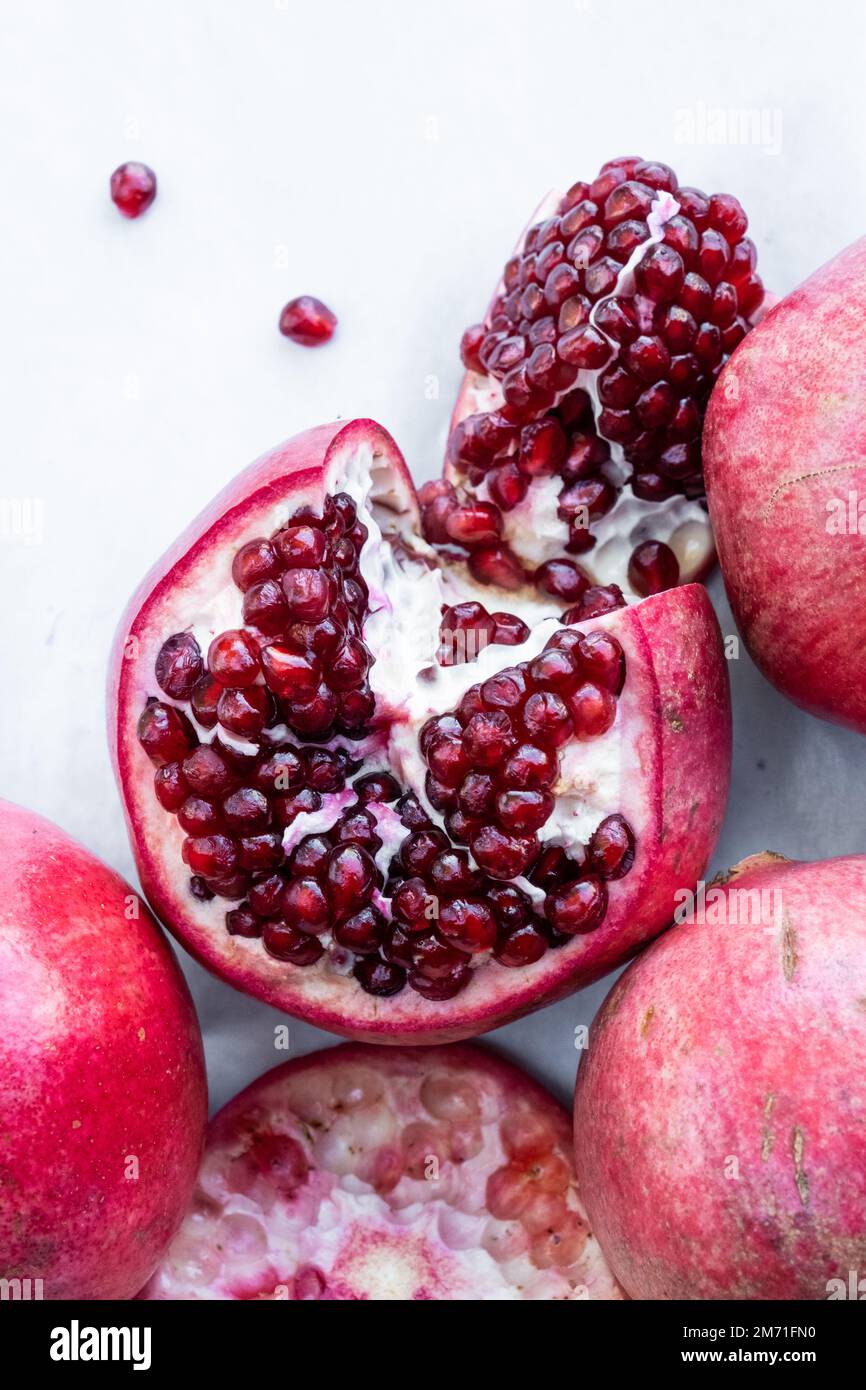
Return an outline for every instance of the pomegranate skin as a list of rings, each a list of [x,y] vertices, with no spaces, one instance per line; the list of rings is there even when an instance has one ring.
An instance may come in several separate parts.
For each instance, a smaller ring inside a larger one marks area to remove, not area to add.
[[[231,985],[328,1031],[351,1038],[391,1044],[452,1042],[479,1034],[569,994],[613,969],[671,922],[677,889],[698,879],[710,858],[724,814],[729,776],[731,731],[727,672],[717,623],[706,593],[698,586],[683,586],[579,626],[613,632],[624,649],[628,674],[618,705],[627,755],[620,760],[617,808],[632,826],[638,846],[633,870],[612,888],[604,924],[517,971],[488,960],[465,991],[447,1002],[428,1000],[409,990],[384,1000],[358,990],[355,980],[334,972],[294,969],[263,952],[259,942],[225,932],[220,903],[199,903],[189,892],[189,874],[180,859],[181,832],[153,796],[153,770],[135,734],[141,708],[154,690],[154,661],[167,635],[188,625],[190,602],[229,582],[232,557],[240,543],[268,531],[267,518],[280,503],[321,505],[327,476],[341,454],[369,445],[397,482],[405,528],[420,532],[414,489],[396,444],[372,421],[360,420],[313,429],[276,449],[231,482],[150,573],[122,617],[112,657],[108,696],[109,742],[142,886],[156,914],[195,958]]]
[[[151,1272],[180,1223],[192,1191],[202,1147],[207,1099],[201,1039],[192,1001],[172,952],[149,912],[123,880],[50,822],[8,802],[0,804],[0,1278],[42,1280],[45,1299],[131,1299]]]
[[[866,345],[862,329],[866,300],[866,237],[839,254],[781,302],[737,348],[714,388],[706,420],[703,449],[710,511],[727,592],[746,645],[760,670],[783,694],[810,713],[866,732],[866,647],[857,625],[866,600],[866,522],[834,524],[832,519],[866,494]]]
[[[617,1277],[631,1297],[649,1299],[825,1299],[866,1262],[866,1089],[861,1061],[866,1040],[866,856],[800,864],[767,853],[746,859],[725,878],[722,926],[717,924],[708,901],[704,918],[674,928],[632,965],[610,993],[594,1025],[578,1076],[575,1107],[577,1169],[591,1224]],[[742,925],[743,893],[765,894],[765,923]]]

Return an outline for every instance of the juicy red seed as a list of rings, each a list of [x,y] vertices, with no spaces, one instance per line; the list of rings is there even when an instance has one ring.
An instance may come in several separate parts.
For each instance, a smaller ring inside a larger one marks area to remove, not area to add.
[[[332,337],[337,324],[336,316],[323,302],[313,296],[303,295],[289,301],[281,312],[279,320],[279,330],[282,335],[301,345],[313,347],[324,344]]]
[[[628,571],[629,582],[636,593],[645,596],[675,587],[679,580],[679,564],[673,551],[664,543],[653,541],[645,541],[633,551],[629,562]]]
[[[302,699],[292,700],[286,712],[287,723],[298,733],[309,736],[324,736],[330,728],[337,714],[337,697],[325,683],[321,683],[314,692]]]
[[[544,955],[548,947],[548,941],[542,930],[533,922],[527,922],[510,930],[500,932],[493,952],[495,958],[503,965],[518,968],[533,964]]]
[[[659,474],[650,472],[633,475],[631,482],[631,488],[636,497],[653,502],[663,501],[673,495],[676,489],[673,483]],[[581,621],[580,617],[568,618],[568,621]],[[586,616],[598,616],[596,614]]]
[[[527,480],[516,464],[509,462],[494,470],[488,475],[487,483],[489,493],[495,503],[503,510],[512,510],[526,495],[528,488]]]
[[[515,742],[513,727],[509,716],[505,710],[480,711],[471,717],[463,733],[464,747],[468,758],[473,767],[482,769],[496,767],[512,748]]]
[[[272,874],[264,878],[257,880],[251,887],[248,894],[249,906],[256,915],[265,918],[279,915],[282,895],[284,887],[284,880],[280,874]]]
[[[483,373],[484,369],[478,355],[482,343],[486,334],[486,330],[484,324],[477,324],[466,329],[461,338],[460,351],[461,359],[465,367],[469,370]]]
[[[279,636],[284,632],[290,620],[289,608],[280,584],[274,579],[252,585],[245,593],[242,605],[242,614],[245,622],[268,636]]]
[[[519,706],[527,691],[527,683],[525,675],[518,667],[504,668],[481,684],[480,693],[483,704],[489,708],[515,709]]]
[[[324,572],[314,569],[297,568],[288,570],[282,575],[281,584],[291,618],[299,621],[315,623],[320,622],[326,615],[333,597],[331,583]]]
[[[678,251],[663,241],[653,246],[644,256],[635,269],[635,279],[639,291],[657,303],[670,303],[676,299],[683,285],[686,271],[683,260]]]
[[[585,934],[594,930],[602,923],[607,907],[607,890],[603,881],[593,877],[588,877],[569,884],[563,885],[548,893],[545,902],[545,911],[547,919],[556,931],[569,935]]]
[[[413,990],[429,1001],[440,1002],[454,997],[471,981],[472,969],[466,964],[457,964],[438,978],[432,979],[418,970],[411,971],[408,978],[408,983]]]
[[[338,753],[323,748],[309,748],[304,751],[305,784],[321,792],[335,792],[341,790],[345,783],[345,768]]]
[[[567,691],[576,687],[580,678],[577,664],[566,650],[556,647],[549,647],[534,660],[530,667],[530,675],[533,681],[558,691]]]
[[[353,785],[353,790],[362,804],[388,804],[396,801],[400,794],[400,787],[396,780],[388,772],[377,772],[369,774],[357,779]]]
[[[535,579],[538,586],[546,592],[568,603],[576,602],[589,586],[589,582],[583,571],[575,564],[566,560],[551,560],[540,566],[535,573]]]
[[[288,826],[301,814],[318,811],[322,805],[322,797],[320,793],[312,789],[304,788],[290,795],[277,797],[273,804],[275,814],[281,825]]]
[[[448,787],[457,787],[463,779],[468,770],[467,758],[460,738],[439,736],[432,741],[427,754],[427,762],[434,777]]]
[[[299,966],[307,966],[315,963],[323,956],[324,948],[316,937],[281,919],[273,921],[267,921],[263,927],[262,938],[266,951],[276,959],[288,961]]]
[[[223,818],[219,807],[215,802],[203,797],[189,795],[178,809],[178,821],[182,829],[190,836],[201,836],[223,829]]]
[[[531,882],[546,891],[552,891],[564,882],[572,882],[586,866],[586,854],[581,845],[567,853],[563,847],[551,846],[542,853],[533,865],[529,874]]]
[[[521,587],[525,581],[525,576],[520,562],[507,545],[501,544],[480,547],[471,551],[468,561],[469,570],[475,580],[483,584],[489,584],[512,591]]]
[[[288,882],[283,892],[281,905],[283,914],[287,921],[305,933],[318,934],[326,930],[330,920],[329,906],[324,890],[314,877],[299,877]]]
[[[396,887],[391,899],[392,914],[411,931],[427,930],[430,924],[427,917],[430,898],[424,879],[416,876],[405,880]]]
[[[414,793],[405,793],[398,803],[397,808],[402,824],[407,828],[411,830],[431,829],[432,825],[429,817],[422,807]]]
[[[593,325],[587,323],[571,329],[560,338],[557,347],[558,356],[563,362],[579,369],[595,369],[604,366],[610,358],[611,352],[610,344]]]
[[[414,954],[414,937],[399,923],[394,923],[387,929],[380,948],[382,957],[391,963],[406,967],[412,966]]]
[[[337,651],[329,659],[327,665],[327,677],[329,685],[339,691],[355,689],[365,681],[370,664],[370,655],[362,642],[354,636],[347,636]]]
[[[504,612],[496,612],[490,615],[495,624],[494,642],[504,645],[518,645],[526,641],[529,635],[529,628],[527,624],[515,615]]]
[[[495,781],[491,775],[483,772],[472,772],[465,779],[458,792],[458,806],[465,815],[472,817],[482,816],[492,808],[495,791]]]
[[[518,836],[508,834],[497,827],[485,825],[471,841],[472,852],[479,866],[493,877],[499,879],[511,879],[524,873],[538,852],[538,842],[534,835]]]
[[[709,211],[709,220],[712,227],[722,232],[731,245],[739,242],[747,230],[748,220],[740,202],[730,194],[715,194],[710,198]]]
[[[573,734],[573,724],[568,708],[560,696],[553,692],[539,691],[531,695],[527,701],[523,711],[523,723],[530,738],[555,748],[561,746]]]
[[[268,872],[280,866],[284,859],[281,834],[260,834],[240,837],[239,843],[239,858],[241,867],[251,872]]]
[[[194,636],[187,631],[171,635],[163,644],[155,662],[155,673],[157,682],[164,693],[173,699],[186,700],[190,698],[194,687],[201,676],[204,668],[200,648]]]
[[[232,577],[238,588],[245,592],[254,585],[276,577],[282,568],[274,548],[268,540],[260,537],[245,544],[235,555],[232,566]]]
[[[430,979],[445,979],[455,967],[466,965],[467,955],[455,946],[446,942],[437,933],[429,932],[414,938],[411,944],[411,959],[418,972]]]
[[[451,896],[472,891],[477,885],[477,875],[470,866],[467,855],[461,850],[447,849],[435,857],[428,870],[428,879],[435,892],[444,896]]]
[[[362,956],[354,965],[353,974],[365,992],[377,997],[388,997],[400,992],[406,983],[406,973],[400,966],[373,956]]]
[[[341,692],[338,699],[338,717],[337,726],[340,731],[353,735],[362,731],[368,726],[375,713],[375,698],[369,686],[369,682],[366,682],[356,690]]]
[[[354,843],[340,844],[331,851],[325,872],[329,899],[335,911],[339,914],[358,910],[375,883],[376,869],[375,863],[366,850]]]
[[[660,337],[645,335],[641,335],[625,349],[624,359],[626,365],[643,383],[652,384],[664,376],[670,363],[670,352]]]
[[[229,934],[250,938],[256,938],[262,936],[262,920],[245,905],[226,913],[225,922]]]
[[[422,727],[419,734],[419,744],[421,751],[426,757],[435,742],[440,739],[445,738],[459,737],[461,733],[461,726],[459,721],[454,715],[446,714],[429,718]]]
[[[634,180],[626,180],[618,185],[609,195],[604,203],[603,216],[605,227],[611,227],[628,218],[646,218],[651,210],[654,195],[651,187]]]
[[[559,471],[567,450],[567,441],[562,427],[556,419],[549,417],[526,426],[521,433],[517,467],[529,477],[552,476]]]
[[[110,193],[112,201],[125,218],[136,219],[150,207],[156,197],[157,181],[154,172],[145,164],[135,161],[131,161],[118,166],[110,177]]]
[[[218,721],[223,727],[240,736],[252,738],[258,735],[265,727],[270,710],[268,693],[262,685],[255,685],[245,689],[224,689],[220,695],[217,706]]]
[[[512,788],[531,789],[547,787],[553,782],[557,774],[557,761],[555,755],[546,749],[530,743],[523,743],[515,750],[505,763],[502,775],[505,785]]]
[[[496,812],[500,824],[505,830],[518,834],[531,833],[541,828],[551,815],[554,805],[553,795],[549,791],[509,789],[500,792],[496,800]]]
[[[599,629],[581,636],[576,648],[576,653],[582,671],[589,680],[615,694],[619,694],[624,683],[625,675],[625,657],[621,646],[615,637]]]
[[[376,832],[376,817],[362,808],[353,808],[345,813],[337,822],[329,834],[334,844],[351,843],[361,845],[373,854],[381,847],[382,841]]]
[[[149,699],[138,721],[137,730],[138,739],[150,760],[158,767],[182,760],[196,741],[196,737],[185,715],[174,707],[153,699]]]
[[[245,688],[254,684],[261,671],[258,647],[251,636],[243,628],[223,632],[212,641],[208,653],[208,667],[212,676],[224,686]]]
[[[220,834],[210,834],[190,838],[184,841],[182,849],[183,859],[194,872],[208,879],[218,878],[233,873],[238,863],[238,850],[235,841],[230,837]]]
[[[568,706],[573,720],[575,736],[580,740],[587,740],[604,734],[612,725],[616,717],[616,700],[610,692],[602,687],[586,681],[567,697]]]
[[[407,872],[413,875],[424,875],[436,856],[448,847],[447,837],[439,829],[431,828],[427,830],[420,830],[410,835],[404,840],[400,850],[400,859]]]
[[[589,853],[595,871],[604,879],[618,879],[625,876],[633,866],[635,855],[635,840],[634,835],[627,821],[618,813],[604,819],[593,834],[589,843]]]
[[[523,925],[529,920],[531,913],[531,904],[529,898],[521,891],[510,885],[500,884],[490,884],[485,891],[485,899],[489,903],[500,926],[508,930]]]
[[[154,775],[154,784],[156,796],[163,808],[171,812],[176,812],[188,795],[188,787],[184,779],[180,763],[172,762],[158,768]]]
[[[315,568],[325,563],[329,555],[329,543],[321,529],[307,525],[294,525],[276,534],[273,544],[285,566],[289,568]]]
[[[730,255],[729,247],[724,235],[710,227],[701,235],[698,263],[700,273],[710,286],[715,286],[723,277]]]
[[[309,835],[302,838],[292,851],[289,862],[289,870],[292,877],[317,877],[323,870],[333,847],[329,839],[322,835]]]
[[[502,524],[501,515],[496,507],[489,503],[481,501],[458,504],[450,513],[447,519],[446,528],[449,538],[453,541],[468,548],[487,544],[500,538]]]
[[[495,942],[497,930],[496,921],[490,909],[482,902],[457,897],[443,904],[440,909],[436,925],[442,936],[460,949],[473,953],[489,949]]]
[[[303,786],[306,774],[304,761],[298,752],[291,748],[285,748],[278,752],[266,755],[258,764],[253,775],[256,786],[265,793],[290,791]]]
[[[187,756],[183,763],[183,775],[192,790],[204,796],[221,797],[226,795],[235,788],[238,780],[237,776],[220,753],[211,745],[201,745]]]
[[[191,694],[191,705],[193,714],[198,723],[205,728],[213,728],[217,722],[217,708],[219,697],[224,687],[209,675],[205,675],[198,681]]]
[[[640,331],[635,313],[628,301],[613,296],[601,304],[594,313],[595,324],[607,337],[622,345],[632,342],[638,335]],[[601,366],[607,361],[606,357],[596,365]]]
[[[600,616],[626,606],[626,602],[621,590],[615,583],[607,586],[591,586],[581,597],[577,604],[563,614],[562,621],[569,624],[581,622]]]
[[[376,952],[383,938],[387,925],[383,916],[377,909],[367,906],[343,922],[335,925],[333,929],[334,938],[341,945],[361,955],[370,954]]]
[[[575,482],[559,495],[558,513],[562,519],[574,522],[579,520],[583,523],[598,519],[609,511],[616,499],[616,492],[606,480],[601,478],[592,478]]]

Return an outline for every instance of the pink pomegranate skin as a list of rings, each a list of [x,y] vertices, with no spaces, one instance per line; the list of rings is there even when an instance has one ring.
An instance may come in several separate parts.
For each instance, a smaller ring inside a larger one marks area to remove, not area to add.
[[[190,995],[170,949],[149,912],[123,880],[53,824],[15,805],[0,804],[0,1278],[42,1280],[45,1299],[130,1299],[155,1266],[180,1223],[192,1191],[202,1147],[206,1108],[206,1086],[200,1033]]]
[[[591,1224],[617,1277],[632,1297],[648,1299],[824,1299],[829,1282],[866,1268],[866,1080],[862,1065],[866,1031],[866,856],[802,864],[764,853],[749,858],[729,873],[724,890],[725,925],[715,925],[708,902],[706,921],[676,926],[630,967],[610,993],[595,1023],[578,1076],[575,1111],[577,1172]],[[743,893],[765,894],[764,922],[742,924]]]
[[[257,942],[230,935],[189,893],[189,873],[180,860],[181,833],[153,796],[153,770],[135,734],[140,711],[154,688],[154,660],[166,636],[188,623],[189,592],[203,595],[229,580],[232,557],[239,543],[263,532],[262,513],[281,499],[321,504],[325,477],[339,452],[370,444],[380,464],[388,463],[406,491],[405,517],[419,534],[414,489],[396,444],[382,428],[368,419],[319,427],[294,438],[246,469],[217,497],[150,572],[122,617],[111,661],[108,702],[111,751],[142,886],[156,914],[195,958],[230,984],[332,1033],[391,1044],[452,1042],[484,1032],[567,995],[613,969],[671,922],[677,888],[695,883],[707,865],[721,826],[728,791],[731,735],[728,681],[717,621],[703,587],[685,585],[581,626],[613,632],[625,651],[628,675],[618,706],[630,749],[616,803],[637,836],[637,856],[630,874],[611,888],[609,908],[601,927],[517,971],[489,960],[467,990],[446,1003],[426,1000],[408,990],[385,1001],[357,990],[354,981],[297,969],[268,957]]]
[[[714,389],[706,419],[703,449],[710,511],[723,573],[733,612],[752,657],[767,678],[787,697],[813,714],[866,732],[866,644],[857,637],[857,622],[866,600],[866,521],[834,527],[830,519],[853,498],[854,510],[866,490],[866,340],[862,331],[866,305],[866,237],[839,254],[781,302],[737,348]]]

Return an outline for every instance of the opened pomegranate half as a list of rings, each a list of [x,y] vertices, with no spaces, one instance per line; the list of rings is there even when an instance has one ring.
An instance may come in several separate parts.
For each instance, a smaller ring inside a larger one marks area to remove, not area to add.
[[[736,197],[680,186],[674,170],[659,162],[620,157],[605,164],[597,177],[545,200],[507,263],[484,321],[464,332],[460,353],[467,370],[452,417],[444,487],[421,490],[425,531],[431,541],[460,547],[476,580],[517,589],[527,581],[563,600],[582,578],[644,596],[702,576],[714,559],[705,503],[700,440],[705,405],[721,367],[760,313],[765,297],[745,214]]]
[[[490,612],[461,564],[451,567],[420,538],[416,495],[397,446],[379,425],[362,420],[312,429],[263,458],[225,490],[148,576],[120,626],[112,668],[110,739],[143,886],[156,910],[192,953],[231,983],[328,1030],[390,1042],[451,1040],[483,1031],[567,993],[614,967],[671,920],[675,890],[701,876],[715,841],[726,799],[730,736],[727,681],[717,623],[702,587],[681,588],[627,607],[620,594],[584,585],[570,593],[567,613],[554,599],[484,590]]]
[[[249,1086],[214,1118],[192,1207],[168,1253],[140,1297],[149,1300],[243,1299],[404,1300],[616,1299],[622,1296],[588,1227],[574,1178],[571,1117],[548,1093],[523,1073],[475,1046],[387,1049],[354,1044],[326,1050],[276,1068]]]

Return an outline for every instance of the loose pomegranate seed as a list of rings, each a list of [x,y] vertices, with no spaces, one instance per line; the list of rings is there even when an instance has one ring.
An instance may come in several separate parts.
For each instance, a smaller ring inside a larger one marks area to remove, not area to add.
[[[607,907],[607,891],[603,881],[589,877],[563,886],[548,894],[545,901],[545,912],[548,920],[556,931],[568,935],[585,934],[594,930],[602,923]]]
[[[625,876],[633,866],[635,855],[635,841],[633,833],[626,820],[619,813],[604,818],[590,839],[589,850],[594,869],[604,879],[617,879]]]
[[[507,590],[519,589],[525,583],[525,575],[520,562],[507,545],[498,545],[482,546],[469,552],[468,566],[471,574],[479,583],[496,585]]]
[[[554,560],[545,563],[536,570],[535,577],[537,585],[546,592],[569,603],[577,601],[589,586],[589,581],[583,571],[578,566],[567,560]]]
[[[337,325],[336,316],[323,302],[313,296],[303,295],[289,301],[281,312],[279,320],[279,331],[286,337],[299,344],[310,347],[316,347],[330,340]]]
[[[200,648],[194,636],[188,632],[181,632],[169,637],[162,646],[156,660],[155,671],[157,682],[165,694],[175,700],[188,700],[204,669]]]
[[[519,645],[526,641],[529,636],[530,630],[527,624],[517,616],[506,612],[496,612],[490,615],[495,624],[494,642],[504,645]]]
[[[153,170],[143,163],[132,161],[118,166],[111,175],[110,182],[111,199],[123,216],[129,219],[135,219],[142,215],[151,205],[155,199],[157,188],[157,181]]]
[[[223,686],[243,688],[254,684],[261,672],[258,648],[251,636],[243,629],[225,631],[213,640],[208,651],[208,667],[212,676]]]
[[[449,513],[446,524],[446,528],[449,538],[453,541],[468,548],[485,545],[495,541],[500,537],[502,523],[500,511],[490,503],[480,501],[459,504]]]
[[[633,551],[629,562],[628,571],[629,582],[634,590],[642,596],[654,594],[675,586],[679,580],[679,564],[672,550],[662,542],[646,541],[641,544]]]

